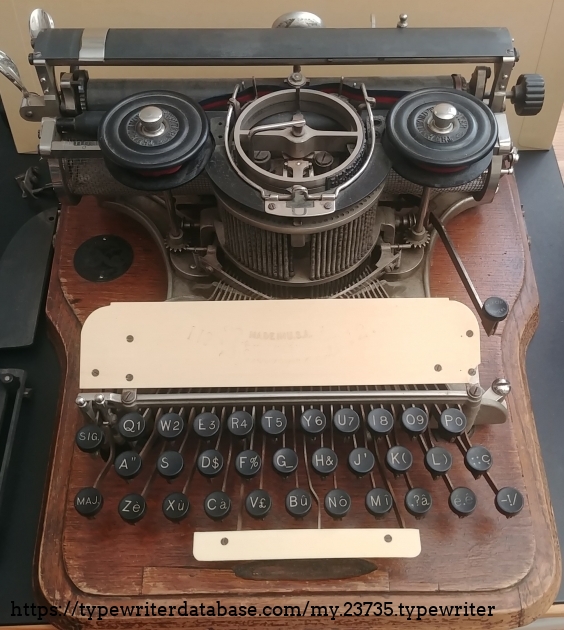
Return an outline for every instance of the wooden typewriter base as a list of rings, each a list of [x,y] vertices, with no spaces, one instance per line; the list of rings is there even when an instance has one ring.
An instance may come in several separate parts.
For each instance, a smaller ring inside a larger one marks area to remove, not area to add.
[[[158,301],[166,298],[166,275],[159,252],[149,236],[132,219],[98,207],[94,199],[84,199],[78,207],[62,207],[47,304],[48,315],[65,374],[37,556],[36,587],[43,600],[63,611],[72,610],[75,602],[90,606],[156,605],[207,604],[262,606],[340,606],[341,614],[347,609],[346,602],[390,602],[397,613],[400,603],[406,606],[492,606],[492,616],[422,616],[420,623],[426,627],[512,628],[527,624],[548,610],[559,587],[561,568],[556,531],[525,376],[525,351],[537,325],[538,299],[515,181],[505,176],[493,204],[470,210],[449,222],[449,232],[481,296],[501,295],[511,304],[511,314],[493,337],[482,337],[481,381],[485,384],[502,375],[509,379],[513,387],[509,400],[509,421],[503,425],[477,428],[475,442],[488,444],[494,435],[497,446],[493,476],[499,487],[508,485],[518,487],[527,499],[520,515],[508,521],[494,510],[492,494],[483,479],[475,482],[480,506],[470,518],[457,520],[442,497],[424,520],[405,523],[421,529],[422,553],[418,558],[376,560],[374,572],[345,579],[326,575],[320,580],[278,579],[263,580],[238,578],[229,568],[185,566],[181,544],[183,527],[161,519],[158,525],[123,526],[119,531],[107,531],[102,518],[87,522],[74,513],[73,459],[75,430],[83,423],[75,404],[78,387],[78,354],[80,326],[92,311],[113,301]],[[62,628],[102,625],[124,628],[187,627],[201,628],[242,626],[256,629],[267,625],[298,628],[311,624],[344,627],[404,626],[407,616],[355,616],[353,610],[340,618],[300,616],[262,617],[107,616],[104,622],[68,614],[49,621]],[[111,283],[88,283],[77,275],[73,266],[74,251],[86,239],[99,234],[114,234],[126,238],[134,249],[134,263],[127,273]],[[431,286],[433,295],[452,298],[472,306],[445,250],[437,243],[432,259]]]

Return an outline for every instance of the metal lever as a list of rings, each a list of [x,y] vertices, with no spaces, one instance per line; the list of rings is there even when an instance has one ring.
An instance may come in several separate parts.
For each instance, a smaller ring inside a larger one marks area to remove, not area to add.
[[[16,65],[8,55],[2,51],[0,51],[0,72],[18,88],[23,94],[24,98],[28,98],[30,96],[30,92],[25,88],[18,69]]]

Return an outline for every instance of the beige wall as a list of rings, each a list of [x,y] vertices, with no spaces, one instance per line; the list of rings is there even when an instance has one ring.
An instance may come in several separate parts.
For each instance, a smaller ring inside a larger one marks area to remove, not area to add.
[[[228,2],[215,0],[194,1],[162,0],[158,3],[141,0],[44,0],[38,4],[50,13],[59,27],[269,27],[277,16],[288,11],[302,9],[321,15],[327,27],[369,27],[371,13],[375,14],[378,27],[395,27],[400,11],[408,13],[410,26],[506,26],[510,31],[521,54],[521,60],[512,76],[514,82],[520,73],[539,72],[547,78],[547,98],[542,114],[532,118],[519,118],[514,115],[512,106],[508,107],[512,136],[522,148],[545,149],[550,147],[564,100],[564,0],[477,0],[447,3],[437,0],[402,0],[396,3],[385,0],[346,0],[342,2],[314,0],[291,1],[283,0],[241,0]],[[39,91],[34,70],[27,64],[27,55],[30,51],[27,21],[29,14],[38,5],[37,0],[0,0],[4,15],[0,25],[0,47],[16,61],[28,89]],[[22,152],[35,152],[37,143],[37,125],[23,121],[19,116],[20,93],[7,81],[0,76],[0,93],[4,101],[18,150]],[[97,76],[150,76],[157,72],[171,76],[237,76],[237,68],[178,69],[159,70],[138,68],[95,68],[90,74]],[[436,68],[410,67],[394,68],[365,67],[362,72],[368,74],[404,74],[437,73]],[[280,75],[280,69],[263,69],[256,70],[256,76]],[[472,68],[456,68],[449,65],[445,73],[460,72],[469,78]],[[306,69],[306,75],[326,74],[326,68]],[[332,68],[333,74],[351,73],[351,68]],[[247,69],[239,75],[250,75]]]

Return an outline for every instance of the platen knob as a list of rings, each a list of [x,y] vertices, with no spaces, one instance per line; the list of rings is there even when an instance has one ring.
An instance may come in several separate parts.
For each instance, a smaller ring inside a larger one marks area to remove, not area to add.
[[[545,82],[543,77],[538,74],[523,74],[518,77],[517,82],[510,94],[510,100],[514,105],[517,116],[533,116],[538,114],[542,109],[544,103],[545,91]]]

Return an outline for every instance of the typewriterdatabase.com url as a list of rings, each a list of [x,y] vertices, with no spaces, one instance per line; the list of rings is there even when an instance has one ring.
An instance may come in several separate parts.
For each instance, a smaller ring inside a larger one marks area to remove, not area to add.
[[[339,605],[317,605],[309,600],[303,605],[225,605],[219,600],[212,604],[183,600],[177,605],[163,605],[147,602],[143,605],[122,605],[110,606],[85,604],[78,601],[69,601],[62,607],[12,602],[11,617],[31,616],[41,621],[65,615],[96,621],[119,617],[184,617],[301,617],[326,618],[332,620],[344,617],[402,617],[409,621],[419,621],[426,617],[492,617],[496,606],[485,606],[467,602],[457,605],[406,605],[400,602],[352,601]]]

